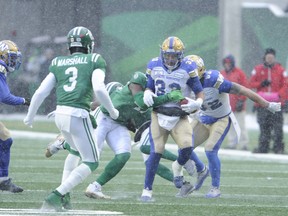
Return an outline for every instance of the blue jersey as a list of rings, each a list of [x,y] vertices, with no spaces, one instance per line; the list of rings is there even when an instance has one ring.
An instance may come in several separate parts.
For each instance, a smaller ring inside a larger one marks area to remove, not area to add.
[[[210,71],[206,71],[203,75],[203,77],[201,80],[205,97],[201,108],[200,115],[211,116],[209,117],[217,118],[221,118],[230,114],[231,110],[229,98],[229,94],[232,84],[233,83],[228,80],[224,79],[224,78],[220,72],[216,70],[208,70]]]
[[[152,59],[148,64],[146,74],[148,78],[147,85],[148,88],[155,92],[157,96],[166,94],[176,89],[181,90],[184,96],[190,96],[192,91],[197,94],[203,90],[198,76],[196,63],[187,58],[184,58],[178,68],[171,71],[166,68],[163,64],[162,59],[158,57]],[[173,102],[166,103],[162,106],[171,106],[175,107],[176,106],[180,107],[179,103]]]
[[[20,105],[24,103],[24,98],[15,96],[12,94],[11,93],[9,88],[7,84],[6,76],[7,70],[7,66],[1,59],[0,61],[0,102],[5,104],[12,105]]]

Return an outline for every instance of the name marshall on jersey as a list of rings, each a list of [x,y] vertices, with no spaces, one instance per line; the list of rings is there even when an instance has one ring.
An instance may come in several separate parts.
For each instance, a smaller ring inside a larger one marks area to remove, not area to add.
[[[73,57],[75,58],[63,59],[59,59],[57,62],[57,66],[64,66],[71,65],[84,64],[88,64],[87,59],[87,57]]]

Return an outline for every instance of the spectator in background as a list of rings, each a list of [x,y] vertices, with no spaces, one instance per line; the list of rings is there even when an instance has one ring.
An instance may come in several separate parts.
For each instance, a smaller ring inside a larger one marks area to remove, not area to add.
[[[272,48],[267,48],[264,55],[263,59],[263,63],[255,66],[252,72],[250,80],[250,87],[256,89],[257,93],[268,101],[273,102],[281,102],[284,107],[284,102],[283,98],[280,98],[283,93],[287,87],[287,74],[285,70],[281,64],[276,61],[276,51]],[[274,153],[279,154],[284,154],[283,129],[283,124],[284,120],[282,111],[279,111],[274,114],[259,106],[259,104],[254,104],[257,112],[257,121],[259,125],[260,129],[260,133],[258,143],[258,148],[254,149],[253,153],[268,153],[271,139],[273,139],[274,143],[272,149]]]
[[[239,124],[241,131],[240,139],[239,141],[239,145],[243,151],[248,149],[249,138],[248,133],[246,127],[245,119],[246,113],[246,96],[242,95],[233,94],[229,94],[229,96],[231,108]],[[223,64],[224,70],[220,71],[224,78],[232,82],[234,82],[246,87],[248,83],[246,75],[240,68],[236,67],[235,63],[235,59],[233,55],[227,55],[223,60]],[[228,134],[228,148],[232,149],[236,149],[237,144],[237,136],[230,130]]]

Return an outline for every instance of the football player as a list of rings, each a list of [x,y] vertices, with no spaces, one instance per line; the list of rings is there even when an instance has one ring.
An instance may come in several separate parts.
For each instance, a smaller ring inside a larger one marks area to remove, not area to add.
[[[184,182],[183,173],[183,166],[190,158],[192,151],[192,139],[193,135],[191,126],[186,112],[182,111],[179,102],[169,102],[154,108],[151,114],[150,135],[150,145],[151,143],[150,155],[146,164],[146,170],[144,188],[141,197],[141,201],[150,201],[152,198],[152,187],[159,162],[169,135],[170,134],[180,149],[177,160],[173,163],[172,168],[174,179],[174,183],[177,188],[181,188]],[[165,95],[175,89],[181,90],[184,96],[189,96],[193,90],[197,98],[194,102],[194,110],[199,109],[202,104],[204,95],[202,87],[198,77],[196,64],[189,61],[183,60],[184,56],[184,43],[177,37],[173,36],[165,39],[160,48],[160,56],[150,60],[147,66],[146,74],[148,78],[147,87],[144,93],[144,101],[147,106],[153,106],[154,102],[153,98],[161,95]]]
[[[74,151],[78,151],[82,160],[81,164],[76,164],[74,155],[70,154],[66,157],[61,185],[52,192],[46,197],[43,208],[51,208],[57,211],[62,211],[63,207],[67,209],[71,208],[69,192],[91,174],[98,167],[99,153],[98,147],[96,143],[92,122],[89,115],[90,109],[90,104],[94,94],[109,114],[110,118],[117,119],[119,115],[118,110],[114,107],[104,84],[106,65],[105,61],[100,54],[93,53],[94,43],[94,38],[90,30],[82,26],[78,26],[70,30],[67,35],[67,43],[71,55],[67,56],[60,56],[53,59],[49,68],[49,73],[42,82],[32,97],[30,106],[27,114],[24,120],[24,124],[32,127],[33,121],[39,107],[55,86],[56,90],[56,99],[55,122],[57,126]]]
[[[9,40],[4,40],[0,42],[0,93],[1,91],[0,98],[0,102],[5,104],[12,105],[25,105],[29,106],[30,102],[30,99],[21,97],[15,96],[11,93],[9,87],[7,83],[7,75],[20,68],[22,56],[17,45],[13,42]],[[14,184],[8,176],[9,167],[10,159],[10,151],[13,141],[13,140],[9,131],[1,121],[0,124],[0,190],[5,191],[9,191],[13,193],[18,193],[23,191],[22,188]]]
[[[191,64],[196,63],[199,75],[204,91],[205,98],[200,110],[196,114],[192,115],[191,125],[195,134],[194,141],[194,148],[205,142],[205,152],[208,160],[210,173],[212,180],[211,187],[206,196],[206,198],[215,198],[221,196],[220,187],[220,183],[221,163],[218,154],[220,147],[230,128],[232,126],[237,135],[238,140],[239,142],[240,129],[236,119],[231,110],[229,99],[229,94],[236,94],[245,96],[251,100],[266,108],[271,112],[274,113],[281,110],[281,104],[279,103],[269,102],[251,90],[237,83],[225,79],[218,70],[210,70],[206,71],[203,59],[196,55],[191,55],[186,58],[191,60]],[[191,113],[194,109],[194,100],[187,97],[188,103],[182,106],[183,111]],[[197,190],[200,188],[195,188],[192,190]]]
[[[103,194],[102,187],[119,173],[129,159],[131,154],[131,136],[129,131],[134,132],[141,126],[143,122],[150,120],[151,108],[149,108],[144,104],[143,99],[144,90],[146,83],[146,74],[139,72],[135,72],[128,83],[124,86],[118,82],[107,83],[106,88],[110,95],[112,102],[119,112],[119,117],[114,120],[109,117],[109,114],[103,106],[98,107],[97,101],[92,103],[91,108],[94,109],[93,115],[96,119],[97,127],[95,131],[97,139],[97,144],[101,153],[105,141],[115,154],[114,158],[107,164],[104,170],[97,179],[87,187],[85,195],[91,198],[110,199],[110,196]],[[58,150],[63,148],[70,149],[70,153],[78,157],[73,163],[69,162],[69,164],[78,164],[80,160],[78,152],[72,151],[68,143],[64,142],[64,138],[58,137],[55,143],[52,143],[47,149],[46,156],[49,157],[56,153]],[[184,98],[180,91],[175,90],[166,95],[155,98],[155,106],[168,101],[179,101]],[[162,177],[172,181],[171,172],[167,167],[161,167],[158,172]],[[175,161],[176,156],[170,152],[166,151],[165,158]]]

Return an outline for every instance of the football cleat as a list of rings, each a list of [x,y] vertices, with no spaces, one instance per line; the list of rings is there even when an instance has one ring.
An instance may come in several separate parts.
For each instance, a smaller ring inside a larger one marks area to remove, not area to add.
[[[181,188],[183,186],[184,182],[184,177],[182,176],[177,176],[173,178],[173,182],[176,188]]]
[[[68,210],[72,209],[71,201],[69,200],[71,200],[70,195],[70,193],[65,194],[62,198],[62,204],[63,208]]]
[[[12,179],[10,178],[6,180],[1,182],[0,185],[0,190],[4,191],[8,191],[14,193],[18,193],[23,191],[24,190],[20,187],[12,183]]]
[[[62,200],[64,196],[61,196],[57,191],[53,191],[47,196],[43,204],[41,209],[44,210],[55,210],[57,212],[61,212],[65,210],[62,207]]]
[[[194,186],[189,182],[185,181],[182,186],[179,190],[179,191],[175,196],[175,197],[180,198],[184,198],[188,197],[188,195],[192,193],[194,189]]]
[[[111,197],[102,193],[102,189],[101,185],[96,182],[97,183],[88,184],[90,185],[86,188],[85,195],[90,198],[97,199],[111,199]]]
[[[207,194],[204,196],[207,198],[215,198],[220,197],[221,193],[220,189],[217,187],[211,187],[211,188]]]
[[[152,190],[144,189],[143,190],[140,200],[143,202],[147,202],[152,201]]]
[[[172,165],[173,177],[174,175],[173,180],[173,182],[176,188],[181,188],[183,184],[184,177],[183,176],[183,171],[182,167],[177,161],[177,160],[173,162]]]
[[[195,164],[193,160],[189,159],[184,165],[183,167],[187,172],[190,176],[194,176],[193,175],[195,172]]]
[[[198,172],[197,181],[195,185],[194,190],[199,190],[202,186],[205,180],[209,175],[209,169],[206,165],[205,168],[202,170],[204,171]]]
[[[59,134],[54,141],[49,143],[45,153],[45,156],[48,158],[55,154],[60,150],[64,149],[64,146],[65,140],[62,134]]]

